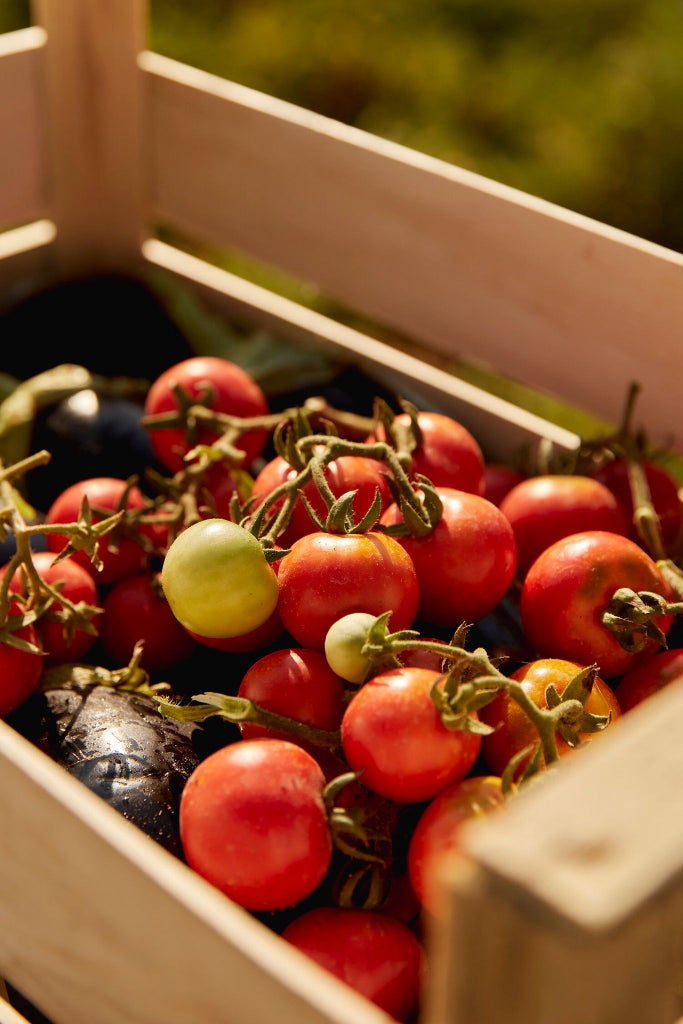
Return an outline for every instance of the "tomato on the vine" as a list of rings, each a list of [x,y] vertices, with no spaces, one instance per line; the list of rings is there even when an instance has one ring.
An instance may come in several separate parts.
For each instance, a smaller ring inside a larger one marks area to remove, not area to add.
[[[542,552],[528,570],[521,589],[520,612],[525,633],[539,655],[562,658],[585,665],[598,664],[600,674],[608,680],[625,672],[641,657],[656,650],[661,644],[656,638],[642,637],[639,651],[628,651],[601,619],[618,589],[628,588],[635,592],[652,592],[668,603],[672,600],[671,590],[657,565],[641,547],[627,537],[606,531],[585,531],[560,539]],[[671,614],[656,615],[654,621],[665,637],[674,619]]]
[[[321,906],[307,910],[295,917],[283,930],[282,937],[336,977],[377,1005],[396,1022],[412,1021],[419,1005],[426,967],[423,948],[414,932],[405,923],[383,912],[372,910],[348,909],[332,906]]]
[[[512,527],[499,508],[479,495],[443,487],[435,487],[443,507],[442,517],[431,532],[423,536],[400,536],[395,539],[406,551],[415,565],[420,589],[419,618],[430,625],[455,628],[464,622],[472,623],[488,615],[505,596],[513,580],[516,566],[516,545]],[[403,517],[398,504],[391,504],[380,518],[380,525],[391,526],[402,522]]]
[[[540,553],[556,541],[567,535],[588,530],[603,530],[625,535],[629,533],[629,523],[625,511],[610,489],[595,478],[576,474],[544,474],[526,479],[512,488],[500,503],[500,509],[509,521],[514,532],[517,548],[517,574],[521,577]]]
[[[683,527],[683,504],[679,492],[679,485],[671,473],[663,466],[649,460],[644,460],[641,464],[653,509],[657,517],[663,545],[666,553],[672,551],[681,540],[681,534]],[[629,464],[626,458],[621,457],[605,463],[592,474],[612,491],[625,510],[629,523],[629,536],[638,543],[642,543],[634,518],[634,506],[629,475]]]
[[[281,560],[278,575],[280,593],[278,608],[284,627],[301,646],[323,650],[327,632],[335,621],[345,615],[358,610],[377,616],[391,611],[389,623],[392,631],[412,627],[418,607],[419,589],[417,575],[411,558],[395,538],[376,532],[343,535],[316,531],[297,540]]]
[[[192,356],[167,368],[152,383],[145,400],[144,410],[146,417],[178,411],[179,406],[174,388],[180,388],[189,399],[206,405],[215,412],[227,414],[242,419],[268,415],[269,407],[265,394],[253,378],[237,364],[221,357],[211,356]],[[151,440],[157,458],[170,471],[174,473],[183,468],[185,454],[198,444],[212,444],[221,433],[204,428],[197,429],[196,436],[191,436],[180,426],[151,428]],[[265,447],[268,437],[266,429],[258,428],[243,432],[235,441],[235,447],[245,453],[244,468],[248,468]]]
[[[461,847],[463,826],[472,819],[485,816],[503,807],[505,801],[501,777],[492,775],[473,775],[447,786],[430,801],[420,816],[409,839],[407,858],[409,877],[414,891],[422,907],[436,918],[442,913],[444,902],[443,880],[440,873],[449,857]]]
[[[630,710],[658,691],[672,684],[683,680],[683,649],[672,648],[670,649],[657,651],[636,664],[615,683],[616,695],[623,713]]]
[[[268,911],[289,908],[311,894],[322,883],[330,865],[333,846],[323,795],[325,776],[314,758],[300,746],[282,739],[251,739],[234,742],[209,755],[198,765],[183,788],[180,804],[180,833],[185,859],[191,868],[235,902],[252,911]]]
[[[532,747],[539,742],[539,735],[532,721],[509,693],[502,691],[479,712],[481,720],[495,730],[484,736],[482,742],[482,755],[491,772],[501,776],[512,758],[527,747]],[[510,678],[520,683],[522,688],[538,707],[547,709],[546,690],[549,685],[554,686],[560,696],[574,677],[586,666],[569,660],[548,657],[540,658],[524,664],[510,673]],[[596,676],[584,707],[589,714],[608,717],[611,724],[621,716],[620,704],[613,690],[600,676]],[[562,757],[575,750],[556,733],[557,753]],[[586,742],[606,730],[580,733],[580,742]],[[518,764],[515,775],[519,776],[531,758],[531,753]]]
[[[388,799],[406,803],[427,800],[451,783],[465,776],[473,767],[481,748],[481,737],[477,732],[460,729],[449,729],[443,722],[431,695],[432,688],[442,686],[443,680],[439,672],[424,668],[402,667],[386,670],[372,677],[353,695],[342,718],[341,732],[344,755],[352,771],[361,772],[361,781],[368,789]]]
[[[38,685],[44,668],[44,657],[41,652],[39,633],[33,624],[28,624],[12,631],[13,637],[24,647],[15,646],[0,635],[0,718],[3,718],[16,708],[34,692]],[[22,606],[15,600],[10,600],[9,616],[22,615]]]

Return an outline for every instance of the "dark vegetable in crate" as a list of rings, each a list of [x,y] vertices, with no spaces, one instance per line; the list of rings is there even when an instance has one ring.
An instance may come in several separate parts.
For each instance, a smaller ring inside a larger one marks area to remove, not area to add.
[[[185,782],[209,750],[208,734],[202,725],[172,721],[161,716],[152,697],[103,685],[83,688],[65,686],[34,694],[7,719],[11,725],[112,807],[175,855],[182,857],[178,831],[178,802]]]

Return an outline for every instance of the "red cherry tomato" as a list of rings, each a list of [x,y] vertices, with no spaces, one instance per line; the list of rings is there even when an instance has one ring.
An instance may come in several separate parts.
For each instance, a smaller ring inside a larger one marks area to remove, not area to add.
[[[395,538],[414,562],[420,586],[419,618],[429,624],[453,629],[465,622],[474,622],[488,615],[505,596],[513,580],[516,564],[516,546],[512,527],[498,507],[479,495],[437,486],[436,491],[442,501],[443,513],[441,520],[428,535],[420,537],[408,536]],[[393,503],[381,516],[380,523],[387,526],[401,522],[402,515],[398,506]]]
[[[500,509],[512,525],[517,546],[517,574],[521,577],[540,553],[556,541],[567,535],[588,530],[604,530],[624,535],[629,533],[629,522],[623,508],[610,489],[592,477],[577,475],[548,474],[529,478],[514,486],[500,503]]]
[[[391,496],[388,483],[384,475],[388,470],[380,461],[360,456],[339,456],[324,469],[324,476],[332,492],[337,498],[350,491],[356,492],[352,505],[354,519],[357,524],[371,507],[379,490],[382,510],[391,502]],[[262,468],[253,481],[252,497],[256,509],[280,485],[295,478],[298,473],[278,454]],[[298,538],[319,530],[302,500],[298,500],[287,528],[278,537],[278,545],[286,549]],[[304,496],[324,523],[327,516],[328,508],[314,481],[309,481],[300,489],[299,494]],[[283,498],[273,502],[272,513],[276,514],[285,502]]]
[[[683,651],[680,647],[656,652],[637,664],[623,675],[616,685],[616,694],[623,712],[630,710],[650,696],[666,686],[683,679]]]
[[[46,513],[46,524],[72,524],[78,521],[83,500],[86,496],[92,512],[92,522],[96,523],[118,511],[122,505],[127,486],[126,480],[110,477],[96,477],[79,481],[66,488],[54,501]],[[145,565],[148,557],[143,544],[134,537],[127,534],[118,526],[114,531],[103,536],[98,545],[98,552],[103,567],[98,571],[84,551],[78,551],[71,557],[91,574],[98,585],[107,585],[140,571]],[[132,486],[128,490],[124,508],[134,512],[147,507],[147,501],[137,486]],[[68,538],[58,533],[48,533],[47,538],[47,549],[57,555],[65,547]]]
[[[266,397],[257,382],[240,367],[229,360],[213,356],[193,356],[166,369],[153,382],[146,397],[144,411],[146,416],[177,411],[178,403],[174,388],[178,387],[197,403],[203,395],[203,403],[213,410],[240,418],[267,416],[269,409]],[[186,431],[180,427],[151,428],[151,440],[157,458],[171,473],[183,468],[183,456],[198,443],[210,444],[220,435],[205,428],[199,431],[197,437],[188,438]],[[235,442],[235,447],[245,452],[244,468],[247,469],[264,448],[268,437],[265,429],[254,429],[244,432]]]
[[[278,577],[280,590],[278,608],[284,627],[301,646],[323,650],[327,631],[336,620],[351,612],[364,611],[376,616],[391,610],[390,625],[391,631],[409,628],[414,622],[419,600],[419,589],[416,570],[409,556],[395,538],[375,532],[346,535],[316,532],[300,538],[280,561]]]
[[[487,462],[484,468],[484,481],[483,496],[496,505],[500,506],[501,501],[514,486],[526,479],[524,474],[505,463]]]
[[[93,633],[76,627],[72,635],[64,619],[64,606],[59,601],[55,601],[38,621],[36,627],[40,637],[46,664],[54,664],[66,661],[78,661],[89,651],[97,638],[97,628],[101,620],[99,615],[92,619]],[[32,553],[32,561],[40,577],[51,586],[56,588],[72,604],[77,605],[81,603],[93,607],[99,607],[97,587],[91,574],[71,557],[55,563],[55,556],[46,550]],[[10,585],[10,590],[28,596],[28,586],[24,571],[20,568],[14,572]]]
[[[31,645],[35,650],[24,649],[11,645],[0,638],[0,718],[3,718],[16,708],[36,690],[44,668],[44,656],[40,652],[40,637],[33,623],[14,630],[14,636],[25,643]],[[10,604],[9,612],[10,616],[22,614],[22,609],[18,602],[13,600]]]
[[[407,803],[431,799],[438,792],[470,771],[480,751],[482,737],[477,733],[446,728],[430,695],[432,687],[441,679],[439,672],[421,668],[402,667],[385,671],[374,676],[357,691],[348,704],[341,723],[342,744],[345,758],[353,771],[362,772],[361,781],[366,788],[388,799]]]
[[[246,698],[265,709],[325,731],[331,732],[339,728],[344,706],[344,682],[329,666],[323,653],[316,650],[288,647],[271,652],[254,661],[242,678],[237,695]],[[300,742],[295,736],[246,722],[238,725],[243,738],[274,736]]]
[[[500,777],[476,775],[457,781],[444,789],[430,801],[418,820],[409,841],[407,857],[409,878],[420,905],[434,917],[442,916],[445,898],[441,873],[450,856],[461,848],[462,826],[470,820],[487,815],[503,807],[504,799]]]
[[[375,1004],[397,1022],[412,1021],[418,1009],[425,972],[424,951],[414,932],[403,922],[382,912],[331,907],[315,907],[294,918],[283,930],[282,937],[332,974]]]
[[[535,745],[539,739],[537,730],[527,715],[507,693],[501,692],[479,712],[480,719],[496,730],[482,738],[482,756],[492,773],[502,775],[511,758],[526,747]],[[557,658],[545,658],[535,660],[520,667],[510,674],[510,678],[519,682],[525,691],[538,707],[548,708],[545,693],[548,686],[553,685],[561,696],[569,682],[584,668],[581,664]],[[585,704],[585,710],[592,714],[610,717],[612,722],[618,719],[621,713],[619,702],[614,692],[606,682],[597,676],[594,681],[592,691]],[[562,757],[576,749],[568,745],[560,736],[556,735],[558,755]],[[603,734],[599,732],[581,734],[581,741],[585,742]],[[527,756],[520,765],[516,774],[520,775],[529,760]]]
[[[332,841],[323,796],[325,777],[315,759],[298,745],[281,739],[238,740],[203,759],[185,784],[180,801],[180,831],[185,857],[190,867],[235,902],[252,911],[271,911],[293,906],[315,891],[326,875],[332,857]]]
[[[524,631],[539,655],[562,658],[585,665],[598,664],[601,676],[608,680],[625,672],[641,657],[656,650],[659,646],[656,640],[647,640],[640,654],[628,652],[600,619],[619,588],[653,592],[671,602],[671,589],[654,561],[636,544],[628,538],[604,531],[586,531],[563,538],[542,552],[527,572],[520,594],[520,612]],[[663,615],[656,618],[656,623],[665,636],[671,627],[672,615]]]
[[[128,665],[137,641],[142,641],[144,645],[140,661],[141,666],[151,672],[164,671],[188,659],[197,647],[195,641],[173,615],[159,583],[159,574],[140,573],[120,581],[111,588],[103,600],[104,613],[100,623],[100,636],[103,647],[118,666]]]
[[[427,477],[434,486],[442,486],[481,495],[484,487],[484,459],[480,446],[472,434],[461,424],[451,417],[437,412],[420,411],[416,419],[423,438],[411,454],[411,474],[414,478],[419,474]],[[387,439],[384,428],[380,425],[375,434],[369,436],[368,441]],[[395,416],[395,423],[405,426],[409,425],[410,417],[406,412]]]
[[[654,510],[658,517],[664,548],[668,552],[675,548],[683,527],[683,506],[679,493],[679,485],[671,474],[662,466],[646,460],[642,465]],[[630,537],[638,543],[642,543],[637,528],[633,522],[634,509],[628,470],[628,460],[619,458],[605,464],[592,475],[612,491],[624,508],[630,525]]]

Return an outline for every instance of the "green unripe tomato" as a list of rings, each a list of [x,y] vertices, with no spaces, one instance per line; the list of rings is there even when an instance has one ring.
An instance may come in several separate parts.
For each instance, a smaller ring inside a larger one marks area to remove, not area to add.
[[[197,522],[181,532],[169,547],[162,566],[161,579],[163,590],[173,614],[185,628],[198,635],[213,638],[239,637],[262,625],[275,610],[278,599],[278,585],[276,573],[266,560],[262,547],[254,535],[238,525],[223,519],[213,518]]]
[[[377,620],[376,616],[363,612],[354,612],[341,617],[332,624],[325,637],[324,648],[326,659],[331,669],[344,680],[356,684],[361,684],[365,681],[371,666],[370,660],[361,653],[368,636],[368,632]]]

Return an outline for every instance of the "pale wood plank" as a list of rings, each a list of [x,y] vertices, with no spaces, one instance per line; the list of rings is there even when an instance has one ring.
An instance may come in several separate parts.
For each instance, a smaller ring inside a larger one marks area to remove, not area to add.
[[[54,249],[55,229],[53,222],[48,220],[41,220],[0,234],[0,312],[16,302],[33,294],[48,283],[55,272],[55,253]]]
[[[143,163],[141,155],[144,132],[139,73],[135,64],[143,42],[146,7],[142,0],[112,0],[105,4],[84,0],[33,0],[34,19],[47,31],[43,102],[46,114],[52,215],[58,229],[58,244],[63,273],[69,275],[113,269],[133,270],[138,262],[143,220]]]
[[[232,904],[0,721],[0,821],[0,973],[60,1024],[222,1024],[388,1024],[386,1015],[297,952],[249,914]]]
[[[43,130],[39,72],[46,37],[42,29],[35,27],[0,35],[0,191],[0,227],[12,228],[46,215],[48,206],[45,158],[42,135]]]
[[[569,1024],[579,1018],[583,1024],[670,1024],[681,1012],[679,980],[683,959],[683,792],[679,784],[683,767],[683,686],[671,685],[610,727],[610,732],[563,763],[560,771],[521,792],[503,815],[470,827],[466,844],[470,865],[454,861],[443,878],[450,894],[436,952],[440,965],[431,993],[434,1003],[428,1021],[443,1019],[532,1024]],[[472,980],[475,953],[487,962],[487,985],[477,986]]]
[[[461,380],[422,358],[394,349],[390,345],[340,323],[155,239],[148,239],[143,245],[143,253],[150,265],[172,273],[184,287],[194,287],[205,307],[227,317],[234,316],[301,344],[317,347],[323,345],[340,359],[347,359],[360,366],[398,394],[418,402],[423,398],[432,406],[458,418],[473,432],[490,457],[502,458],[514,455],[521,446],[546,438],[561,448],[573,449],[580,440],[575,434]]]
[[[141,58],[150,110],[149,162],[154,206],[158,218],[198,241],[236,248],[312,283],[337,300],[441,352],[479,359],[512,377],[573,402],[608,421],[618,419],[629,382],[638,379],[646,386],[638,408],[655,437],[672,434],[682,444],[677,395],[670,385],[680,370],[678,325],[683,318],[683,257],[489,180],[156,55],[146,52]]]

